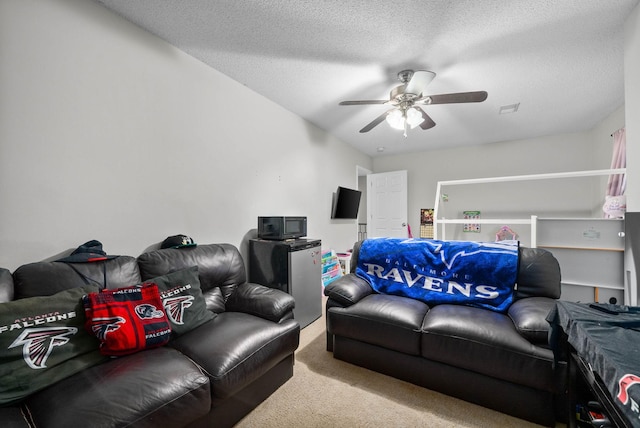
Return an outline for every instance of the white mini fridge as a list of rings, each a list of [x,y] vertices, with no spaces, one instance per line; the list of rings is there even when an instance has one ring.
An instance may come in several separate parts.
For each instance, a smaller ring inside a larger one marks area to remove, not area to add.
[[[255,283],[279,289],[293,296],[295,300],[294,317],[302,329],[320,317],[322,312],[321,252],[321,241],[312,239],[301,239],[281,241],[258,239],[251,239],[249,253],[249,281]]]

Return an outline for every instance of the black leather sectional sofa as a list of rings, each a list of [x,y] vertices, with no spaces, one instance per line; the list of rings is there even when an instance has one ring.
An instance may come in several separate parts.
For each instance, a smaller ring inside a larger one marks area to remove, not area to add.
[[[361,242],[355,244],[351,262],[351,273],[331,283],[325,288],[326,304],[327,348],[336,358],[527,420],[553,427],[557,417],[562,418],[566,366],[554,363],[554,356],[548,345],[549,325],[545,318],[560,295],[560,270],[558,262],[551,253],[543,249],[520,248],[516,290],[514,301],[505,313],[465,305],[443,304],[430,306],[423,302],[406,297],[376,293],[366,281],[355,274]]]
[[[283,292],[247,282],[243,260],[235,247],[228,244],[211,244],[188,248],[155,250],[135,257],[119,256],[108,260],[90,263],[37,262],[21,266],[12,273],[5,269],[0,269],[0,306],[35,296],[50,296],[73,287],[86,287],[97,290],[101,284],[110,289],[129,286],[197,265],[200,285],[207,310],[215,314],[210,320],[170,341],[167,345],[108,360],[84,369],[12,403],[0,407],[0,424],[4,427],[191,427],[232,426],[291,377],[293,373],[294,353],[299,343],[299,325],[293,318],[294,298]],[[15,328],[31,325],[26,321]]]

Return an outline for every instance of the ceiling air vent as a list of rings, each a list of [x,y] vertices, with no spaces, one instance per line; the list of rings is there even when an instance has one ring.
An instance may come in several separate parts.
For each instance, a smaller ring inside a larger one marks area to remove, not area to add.
[[[499,114],[506,114],[513,113],[517,112],[519,107],[520,103],[516,103],[516,104],[501,106],[499,110]]]

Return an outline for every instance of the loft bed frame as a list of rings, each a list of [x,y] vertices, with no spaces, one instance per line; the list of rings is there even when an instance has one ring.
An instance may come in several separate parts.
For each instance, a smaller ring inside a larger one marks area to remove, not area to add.
[[[636,304],[637,296],[630,282],[624,275],[624,266],[619,273],[616,267],[623,263],[624,253],[624,244],[620,245],[620,241],[616,241],[618,237],[624,237],[624,222],[619,219],[609,219],[593,217],[586,218],[574,216],[561,218],[540,218],[540,220],[563,223],[562,230],[574,223],[574,229],[566,229],[574,232],[588,224],[604,222],[596,229],[607,229],[607,237],[615,236],[610,232],[618,229],[617,236],[603,245],[598,231],[598,238],[587,243],[583,236],[577,235],[586,242],[556,242],[550,243],[548,238],[541,246],[551,250],[564,258],[568,253],[576,252],[587,257],[591,257],[594,267],[602,259],[608,259],[607,269],[599,269],[609,273],[596,279],[589,278],[585,279],[571,271],[573,267],[569,257],[566,266],[569,278],[563,280],[563,284],[593,288],[593,299],[598,303],[600,297],[608,292],[621,293],[625,304]],[[517,218],[497,218],[449,219],[440,216],[440,203],[442,199],[442,188],[448,186],[540,180],[618,175],[626,173],[626,168],[569,172],[469,179],[446,181],[438,181],[434,209],[434,239],[446,240],[446,224],[491,224],[495,225],[516,224],[528,225],[530,229],[530,247],[535,248],[539,246],[539,238],[545,235],[539,228],[539,219],[537,215]]]
[[[522,224],[529,225],[531,229],[531,248],[537,247],[537,222],[538,216],[533,215],[528,218],[510,218],[480,219],[449,219],[439,216],[440,201],[442,200],[442,187],[447,186],[482,184],[497,182],[510,182],[540,180],[587,177],[592,176],[603,176],[625,174],[627,168],[621,168],[617,169],[612,169],[590,170],[570,172],[537,174],[469,179],[454,180],[446,181],[438,181],[437,186],[434,207],[434,239],[446,240],[446,224],[464,224],[468,223],[481,224]]]

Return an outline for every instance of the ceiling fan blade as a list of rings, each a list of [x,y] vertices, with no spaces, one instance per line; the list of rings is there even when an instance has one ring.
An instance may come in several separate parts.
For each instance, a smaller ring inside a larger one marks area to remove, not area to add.
[[[358,101],[343,101],[338,104],[341,105],[367,105],[380,104],[384,104],[389,102],[389,100],[360,100]]]
[[[435,73],[428,71],[422,70],[418,70],[413,73],[413,75],[407,84],[404,91],[406,93],[418,95],[422,94],[431,81],[435,78]]]
[[[464,103],[481,102],[486,100],[488,95],[486,91],[478,91],[474,92],[467,92],[433,95],[425,96],[415,101],[424,104],[437,104],[460,103]]]
[[[387,115],[392,111],[396,109],[390,109],[384,113],[379,116],[360,130],[359,132],[362,133],[366,133],[385,120]]]
[[[435,126],[436,124],[428,114],[421,108],[417,106],[413,107],[418,110],[421,113],[424,120],[419,126],[424,130],[430,129],[431,128]]]

